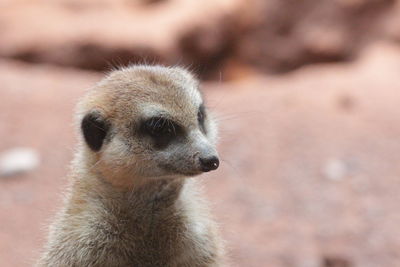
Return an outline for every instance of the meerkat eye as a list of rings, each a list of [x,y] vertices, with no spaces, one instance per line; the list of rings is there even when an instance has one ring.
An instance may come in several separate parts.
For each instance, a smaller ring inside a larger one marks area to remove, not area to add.
[[[146,129],[149,135],[156,137],[163,135],[169,135],[173,134],[173,125],[171,124],[169,120],[159,117],[155,117],[150,119],[145,122]]]
[[[206,131],[204,121],[206,116],[205,112],[205,108],[203,104],[201,104],[199,108],[197,116],[199,125],[200,125],[201,130],[205,133],[206,133]]]
[[[143,123],[143,129],[146,134],[153,138],[155,142],[156,147],[161,148],[167,146],[178,134],[181,130],[179,125],[168,119],[160,117],[154,117],[147,120]]]

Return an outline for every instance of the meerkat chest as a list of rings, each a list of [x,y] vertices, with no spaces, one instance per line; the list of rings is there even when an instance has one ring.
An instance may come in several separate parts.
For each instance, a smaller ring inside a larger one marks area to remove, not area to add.
[[[184,210],[175,208],[162,210],[153,208],[153,210],[144,211],[128,216],[116,215],[109,216],[106,221],[103,218],[93,221],[93,238],[107,250],[114,251],[127,262],[141,266],[196,266],[195,262],[202,262],[210,260],[212,256],[212,246],[210,238],[211,234],[208,226],[203,220],[197,220],[191,216]],[[105,224],[98,224],[99,221],[108,222]]]

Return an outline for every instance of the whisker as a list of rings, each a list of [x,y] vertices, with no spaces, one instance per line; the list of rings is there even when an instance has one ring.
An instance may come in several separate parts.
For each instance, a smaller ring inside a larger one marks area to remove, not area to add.
[[[225,159],[223,159],[221,158],[220,160],[225,163],[227,163],[228,166],[232,168],[235,172],[239,172],[239,169],[231,163]]]
[[[237,112],[231,113],[215,113],[214,117],[219,118],[226,116],[231,116],[236,115],[234,116],[241,115],[257,115],[261,113],[264,113],[256,110],[250,110],[248,111]]]
[[[103,159],[100,159],[92,165],[88,170],[90,171],[94,169]]]
[[[241,184],[243,184],[243,178],[240,174],[239,168],[238,168],[233,164],[232,164],[228,161],[224,159],[221,159],[222,162],[227,163],[227,164],[235,173],[235,175],[229,175],[230,178],[229,179]]]

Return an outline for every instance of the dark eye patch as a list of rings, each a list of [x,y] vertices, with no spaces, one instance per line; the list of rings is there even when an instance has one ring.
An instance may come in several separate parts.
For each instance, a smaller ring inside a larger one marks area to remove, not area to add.
[[[183,132],[181,127],[173,121],[169,119],[161,117],[153,117],[148,119],[143,122],[141,127],[144,134],[150,136],[154,141],[156,148],[161,149],[167,146]]]
[[[201,104],[198,111],[197,117],[200,128],[203,132],[204,133],[206,133],[206,130],[204,122],[206,117],[205,108],[203,104]]]

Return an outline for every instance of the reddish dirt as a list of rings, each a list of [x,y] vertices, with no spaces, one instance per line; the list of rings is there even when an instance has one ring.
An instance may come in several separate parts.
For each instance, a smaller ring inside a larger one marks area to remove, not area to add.
[[[320,65],[304,68],[285,76],[261,77],[234,83],[205,83],[204,88],[210,108],[214,109],[221,126],[221,142],[220,149],[222,164],[219,170],[204,176],[205,189],[231,252],[232,266],[317,267],[328,266],[400,267],[400,236],[398,232],[400,193],[399,173],[400,149],[400,110],[398,106],[400,98],[400,49],[381,43],[364,52],[360,60],[352,64]],[[96,81],[102,77],[97,74],[41,65],[28,65],[10,61],[0,61],[0,140],[0,151],[15,146],[29,146],[39,150],[42,157],[41,167],[29,174],[0,179],[0,266],[31,266],[37,257],[46,235],[46,226],[60,205],[66,182],[65,178],[74,148],[74,133],[72,125],[73,106],[79,96]]]

